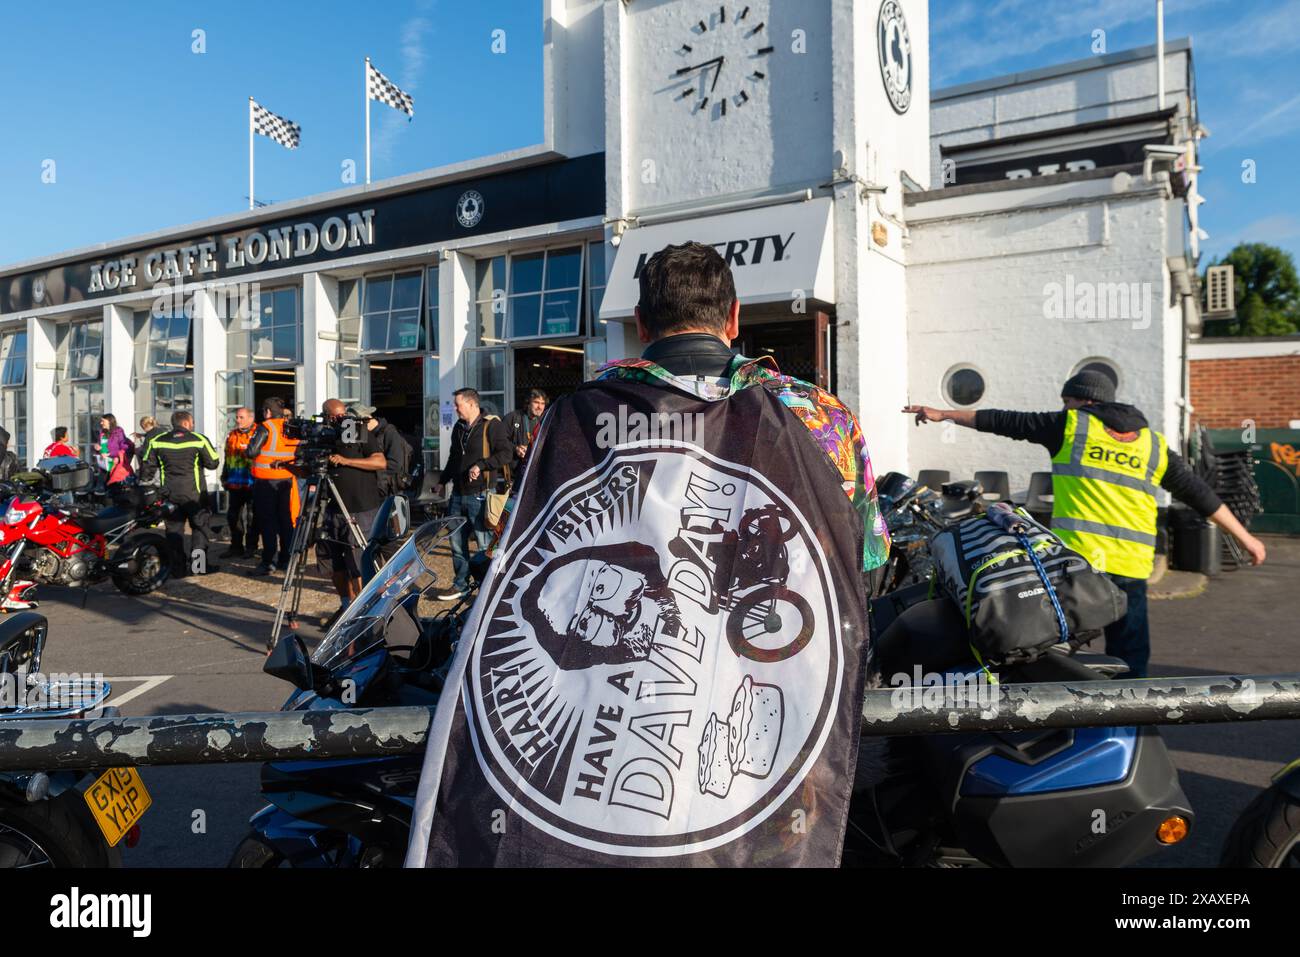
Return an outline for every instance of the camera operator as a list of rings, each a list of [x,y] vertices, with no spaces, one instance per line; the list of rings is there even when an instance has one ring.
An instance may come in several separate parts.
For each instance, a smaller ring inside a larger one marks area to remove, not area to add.
[[[329,399],[321,406],[325,423],[341,431],[333,454],[329,455],[329,475],[345,508],[364,537],[368,535],[383,499],[379,478],[388,465],[379,436],[361,420],[347,415],[344,403],[337,399]],[[324,544],[332,563],[332,577],[343,610],[361,591],[360,549],[348,526],[347,519],[330,496],[325,514]]]

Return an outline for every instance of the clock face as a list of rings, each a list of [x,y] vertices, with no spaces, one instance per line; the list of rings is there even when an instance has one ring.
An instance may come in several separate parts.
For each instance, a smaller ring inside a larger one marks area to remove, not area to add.
[[[748,105],[768,82],[768,61],[774,50],[758,4],[720,3],[690,23],[680,44],[674,51],[680,64],[672,69],[670,77],[674,84],[674,99],[693,114],[720,120]]]
[[[906,113],[912,97],[912,55],[909,31],[900,4],[895,0],[884,0],[878,15],[878,49],[882,79],[891,104],[898,114]]]

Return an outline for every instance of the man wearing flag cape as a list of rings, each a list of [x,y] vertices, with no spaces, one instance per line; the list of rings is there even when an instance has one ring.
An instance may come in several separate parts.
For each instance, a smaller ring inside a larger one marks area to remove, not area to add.
[[[889,540],[877,503],[870,461],[856,418],[834,395],[780,373],[770,358],[746,359],[728,348],[738,333],[739,306],[730,269],[712,246],[667,246],[642,267],[637,324],[644,356],[608,363],[597,379],[553,404],[543,421],[455,659],[429,735],[407,860],[409,866],[590,866],[702,865],[835,866],[840,858],[858,745],[868,630],[866,577],[887,559]],[[658,423],[687,421],[691,429],[657,428]]]

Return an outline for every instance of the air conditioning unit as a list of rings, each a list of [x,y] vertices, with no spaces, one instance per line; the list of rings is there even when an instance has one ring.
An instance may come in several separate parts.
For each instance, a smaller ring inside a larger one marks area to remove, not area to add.
[[[1234,267],[1229,264],[1208,267],[1206,277],[1206,307],[1205,318],[1210,319],[1231,318],[1235,316],[1235,296]]]

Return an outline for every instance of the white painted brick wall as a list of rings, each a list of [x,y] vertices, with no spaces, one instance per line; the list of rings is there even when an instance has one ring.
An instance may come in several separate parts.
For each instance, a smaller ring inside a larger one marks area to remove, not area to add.
[[[949,408],[941,389],[945,373],[955,365],[969,362],[983,373],[987,391],[975,408],[1060,409],[1059,388],[1079,362],[1091,358],[1107,358],[1120,370],[1120,399],[1144,409],[1154,427],[1177,437],[1177,419],[1169,420],[1178,377],[1166,372],[1166,363],[1177,363],[1178,334],[1167,325],[1178,320],[1178,310],[1165,307],[1167,284],[1164,262],[1165,204],[1156,192],[1118,197],[1100,196],[1088,204],[1042,210],[1011,210],[1002,214],[913,222],[907,275],[909,402]],[[1031,471],[1050,469],[1049,456],[1041,447],[945,425],[928,425],[910,430],[909,459],[912,470],[947,467],[955,477],[970,477],[979,469],[1006,469],[1014,489],[1026,487]],[[1065,283],[1068,274],[1078,282],[1150,283],[1150,328],[1137,328],[1141,320],[1071,321],[1044,318],[1044,291],[1049,283]]]

